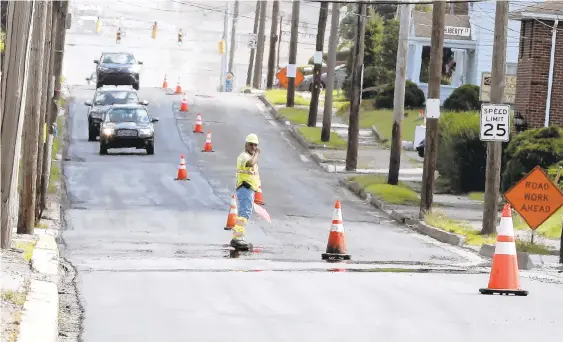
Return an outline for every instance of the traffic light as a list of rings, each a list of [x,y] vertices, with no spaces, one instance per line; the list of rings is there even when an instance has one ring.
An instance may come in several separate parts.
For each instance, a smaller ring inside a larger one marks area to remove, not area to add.
[[[225,40],[223,39],[221,39],[218,44],[218,50],[220,55],[223,55],[225,52]]]

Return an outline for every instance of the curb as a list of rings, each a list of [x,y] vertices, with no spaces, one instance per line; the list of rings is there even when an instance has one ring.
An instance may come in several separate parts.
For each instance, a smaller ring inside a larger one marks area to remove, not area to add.
[[[536,267],[540,266],[543,262],[536,264],[533,259],[536,259],[534,254],[534,258],[533,256],[526,252],[517,252],[518,266],[520,270],[529,270]],[[479,251],[479,255],[492,259],[495,250],[495,246],[490,244],[483,244]],[[541,261],[541,255],[540,258]]]
[[[424,235],[426,235],[438,241],[459,247],[465,243],[465,237],[460,235],[448,232],[442,230],[428,225],[422,221],[417,220],[402,212],[395,210],[391,210],[388,205],[376,197],[363,191],[358,183],[342,178],[339,181],[340,184],[347,188],[353,193],[362,199],[367,200],[375,207],[385,212],[391,219],[412,229]]]
[[[18,338],[17,342],[35,342],[39,341],[46,342],[56,342],[58,339],[58,318],[59,302],[57,285],[53,282],[38,280],[32,280],[30,284],[30,289],[23,307]]]
[[[58,263],[59,253],[58,248],[54,236],[50,235],[41,235],[33,251],[33,254],[31,260],[31,264],[32,270],[38,273],[51,276],[55,276],[58,275],[58,269],[59,261]]]

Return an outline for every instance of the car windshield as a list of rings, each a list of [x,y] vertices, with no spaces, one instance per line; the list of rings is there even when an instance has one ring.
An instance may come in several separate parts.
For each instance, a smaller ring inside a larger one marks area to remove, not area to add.
[[[125,104],[138,103],[139,99],[136,92],[130,91],[109,91],[105,92],[100,92],[95,95],[94,105],[99,106],[105,105],[120,104]]]
[[[134,64],[135,62],[135,58],[130,54],[105,54],[103,57],[102,63],[119,64]]]
[[[116,123],[127,122],[146,123],[150,122],[149,116],[146,110],[142,108],[113,108],[107,113],[106,117],[106,121]]]

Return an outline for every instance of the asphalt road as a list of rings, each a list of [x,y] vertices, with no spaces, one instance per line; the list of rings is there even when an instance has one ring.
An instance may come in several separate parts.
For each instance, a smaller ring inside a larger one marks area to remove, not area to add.
[[[376,340],[399,341],[425,340],[440,341],[525,341],[556,337],[563,320],[563,286],[530,279],[523,271],[522,286],[531,292],[529,297],[481,296],[477,290],[488,282],[488,271],[474,265],[481,260],[470,252],[444,245],[394,224],[380,213],[338,186],[336,177],[320,171],[284,129],[269,117],[260,101],[250,95],[214,93],[215,80],[203,70],[216,62],[208,55],[175,55],[157,45],[137,48],[145,62],[140,95],[150,102],[151,115],[158,117],[155,155],[149,156],[141,149],[110,150],[110,156],[98,155],[98,142],[87,142],[86,100],[93,96],[93,86],[86,86],[83,77],[102,48],[108,51],[108,39],[83,32],[69,34],[64,67],[72,96],[67,117],[69,144],[64,169],[69,204],[64,213],[66,225],[61,254],[77,270],[76,287],[83,310],[81,335],[84,342],[161,341],[372,341]],[[242,151],[244,138],[250,132],[258,134],[264,153],[260,162],[265,203],[273,221],[270,225],[254,217],[248,225],[248,239],[256,246],[253,252],[235,255],[229,250],[230,232],[223,231],[234,181],[236,156]],[[341,199],[348,250],[352,256],[351,263],[329,264],[320,260],[326,246],[335,199]],[[180,98],[153,87],[159,84],[169,65],[185,73],[192,64],[198,74],[183,84],[188,91],[189,113],[177,111]],[[203,116],[204,131],[211,131],[214,153],[201,153],[206,135],[191,133],[198,112]],[[181,155],[185,154],[190,181],[174,181]],[[132,10],[130,16],[152,20],[155,14]],[[165,1],[150,6],[176,6]],[[86,45],[100,43],[100,48]]]

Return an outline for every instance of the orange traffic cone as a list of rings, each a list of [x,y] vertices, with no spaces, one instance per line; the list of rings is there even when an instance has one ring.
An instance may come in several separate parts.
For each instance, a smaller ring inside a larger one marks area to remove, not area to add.
[[[208,131],[205,144],[203,149],[202,152],[214,152],[212,146],[211,137],[211,133],[212,132]]]
[[[183,92],[180,82],[180,78],[178,78],[177,85],[175,90],[175,94],[183,94]]]
[[[167,77],[165,73],[163,84],[162,87],[162,88],[167,89],[168,87]]]
[[[237,207],[235,194],[233,194],[231,200],[230,208],[228,216],[226,225],[223,230],[230,230],[235,226],[238,213],[238,209]]]
[[[184,155],[182,154],[180,158],[180,164],[178,169],[177,178],[174,180],[189,180],[186,166],[185,161]]]
[[[201,113],[200,115],[199,112],[196,118],[196,121],[193,132],[196,133],[204,133],[202,123]]]
[[[184,112],[188,111],[188,102],[186,98],[184,98],[186,97],[182,98],[180,106],[180,111],[184,111]]]
[[[493,294],[495,293],[508,295],[513,294],[519,296],[528,296],[528,291],[520,289],[519,272],[513,223],[511,213],[511,209],[509,204],[505,204],[502,213],[500,224],[497,230],[497,240],[495,248],[495,253],[493,257],[488,287],[479,289],[481,294]]]
[[[254,202],[257,204],[261,205],[265,205],[263,198],[262,190],[261,185],[260,185],[257,192],[255,193],[255,197]]]
[[[331,228],[327,245],[326,252],[321,255],[323,260],[350,260],[351,256],[347,254],[344,231],[340,201],[336,200],[333,215]]]

